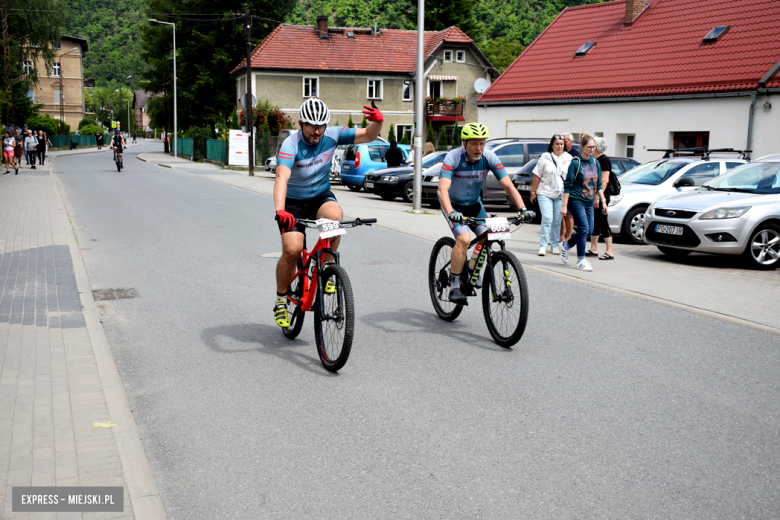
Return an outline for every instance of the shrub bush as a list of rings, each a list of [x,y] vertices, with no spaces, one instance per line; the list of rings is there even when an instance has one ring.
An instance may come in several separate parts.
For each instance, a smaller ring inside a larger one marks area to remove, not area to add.
[[[35,115],[28,117],[25,122],[30,129],[36,130],[44,130],[49,135],[58,135],[59,121],[46,114],[41,115]],[[65,125],[66,135],[70,129],[69,125]]]
[[[88,115],[80,121],[78,125],[78,128],[79,132],[83,134],[82,128],[89,125],[96,125],[97,127],[95,116]]]

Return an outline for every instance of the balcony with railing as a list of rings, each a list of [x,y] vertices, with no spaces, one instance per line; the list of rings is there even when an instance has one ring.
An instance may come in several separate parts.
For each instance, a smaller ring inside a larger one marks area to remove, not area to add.
[[[441,121],[446,122],[463,121],[463,112],[464,98],[457,98],[449,100],[445,99],[432,99],[428,98],[426,101],[426,119],[430,121]]]

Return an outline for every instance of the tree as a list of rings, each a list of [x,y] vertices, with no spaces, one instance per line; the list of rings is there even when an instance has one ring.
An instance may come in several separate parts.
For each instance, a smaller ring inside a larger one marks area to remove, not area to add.
[[[351,114],[350,114],[348,122],[348,128],[354,128],[354,122],[353,122]]]
[[[459,147],[462,145],[461,134],[461,130],[456,120],[454,127],[453,134],[453,148]]]
[[[456,26],[474,40],[479,41],[484,33],[484,25],[477,19],[475,9],[478,0],[451,0],[447,2],[432,1],[425,3],[425,31],[439,31],[452,26]],[[411,29],[416,29],[417,11],[417,2],[411,2],[411,8],[408,12],[407,18]]]
[[[5,0],[8,27],[10,70],[5,70],[5,60],[0,65],[3,78],[9,78],[8,82],[4,82],[4,94],[0,99],[3,121],[7,126],[13,122],[8,119],[9,114],[7,109],[14,107],[14,120],[18,117],[16,113],[20,109],[20,116],[28,117],[37,112],[37,108],[33,103],[24,101],[28,90],[38,84],[40,76],[48,75],[38,70],[39,59],[43,58],[44,66],[48,70],[53,64],[56,50],[52,47],[60,41],[64,20],[64,0]],[[25,62],[31,65],[25,72]]]
[[[247,10],[258,16],[251,19],[251,38],[253,48],[278,25],[274,20],[281,20],[291,11],[295,0],[223,0],[217,3],[205,0],[145,0],[148,13],[186,13],[187,17],[164,14],[154,14],[157,20],[176,23],[178,104],[179,124],[183,129],[193,125],[209,125],[212,129],[215,123],[227,119],[229,112],[235,110],[235,79],[229,75],[246,54],[245,21],[239,14]],[[147,91],[163,92],[165,97],[172,97],[172,31],[170,26],[155,24],[144,24],[141,31],[143,37],[141,58],[149,63],[149,69],[143,72],[144,81],[141,86]]]
[[[404,132],[399,143],[399,144],[403,144],[408,145],[409,143],[408,137],[406,132]]]
[[[361,122],[360,128],[366,128],[367,126],[367,121],[364,117]]]
[[[393,125],[390,125],[390,128],[388,134],[388,141],[396,140],[396,136],[395,134]]]
[[[59,128],[59,121],[46,114],[41,115],[34,115],[25,119],[24,123],[28,125],[28,128],[35,130],[44,130],[49,135],[57,135]],[[69,128],[66,124],[65,134],[69,133]]]
[[[525,49],[525,46],[517,42],[511,42],[505,35],[491,40],[487,40],[479,44],[479,48],[492,64],[500,73],[504,72]]]
[[[439,137],[437,145],[437,150],[442,151],[447,149],[447,142],[446,131],[444,127],[441,127],[439,133]]]
[[[428,130],[426,136],[426,142],[430,142],[433,143],[434,141],[434,135],[432,125],[428,124]]]

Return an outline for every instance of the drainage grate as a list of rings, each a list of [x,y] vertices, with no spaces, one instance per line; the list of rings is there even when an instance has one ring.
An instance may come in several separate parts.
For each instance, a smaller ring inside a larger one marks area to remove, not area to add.
[[[112,290],[97,290],[93,291],[93,296],[96,301],[100,301],[122,299],[129,299],[138,297],[137,292],[133,289],[114,289]]]

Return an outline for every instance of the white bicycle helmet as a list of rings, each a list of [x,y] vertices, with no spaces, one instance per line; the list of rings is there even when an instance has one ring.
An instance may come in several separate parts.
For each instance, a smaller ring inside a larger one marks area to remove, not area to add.
[[[299,110],[300,121],[314,125],[327,125],[330,120],[330,112],[324,102],[317,98],[311,98],[307,99],[301,106]]]

